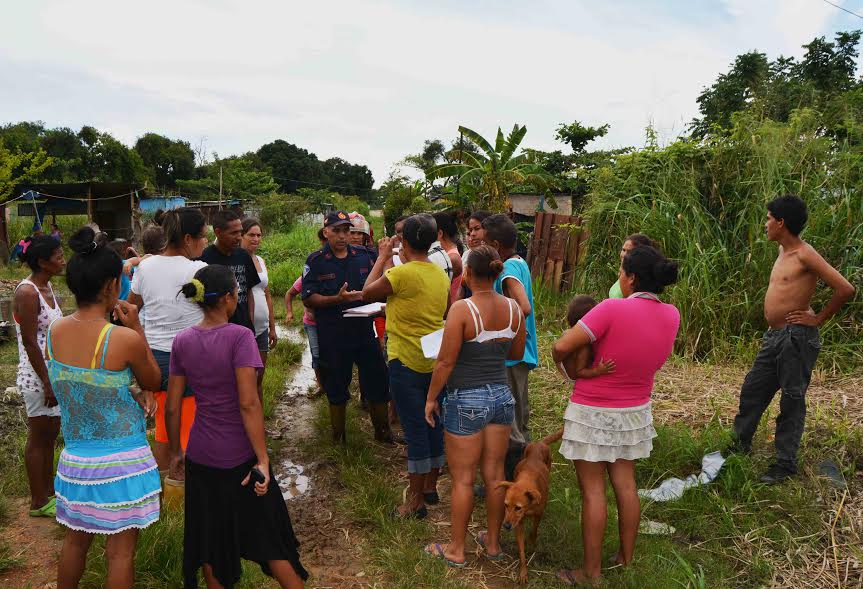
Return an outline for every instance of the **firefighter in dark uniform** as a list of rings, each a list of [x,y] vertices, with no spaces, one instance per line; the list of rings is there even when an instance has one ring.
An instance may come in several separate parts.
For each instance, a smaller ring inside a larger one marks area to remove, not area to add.
[[[345,212],[337,211],[327,214],[324,224],[324,231],[327,241],[323,248],[308,257],[303,273],[302,298],[305,305],[314,310],[319,340],[319,366],[323,388],[328,398],[333,438],[337,442],[345,443],[346,408],[354,363],[358,368],[360,387],[368,402],[376,440],[389,443],[393,440],[388,418],[388,403],[390,398],[386,365],[378,342],[374,334],[372,318],[343,317],[343,312],[347,309],[362,305],[362,290],[366,279],[374,264],[368,249],[349,245],[350,219]]]

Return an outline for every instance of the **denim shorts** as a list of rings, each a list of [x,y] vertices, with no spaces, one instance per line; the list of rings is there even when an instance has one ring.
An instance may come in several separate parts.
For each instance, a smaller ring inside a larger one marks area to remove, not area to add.
[[[304,323],[304,328],[307,335],[312,361],[312,368],[318,368],[319,358],[319,344],[317,326]]]
[[[493,424],[511,426],[513,421],[515,401],[507,384],[489,384],[474,388],[465,388],[448,390],[442,404],[442,414],[445,430],[450,434],[466,436],[476,434],[488,425]]]

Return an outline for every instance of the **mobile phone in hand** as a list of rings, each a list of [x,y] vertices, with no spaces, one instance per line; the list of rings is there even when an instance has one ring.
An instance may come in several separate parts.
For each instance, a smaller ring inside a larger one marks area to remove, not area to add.
[[[266,479],[261,471],[255,466],[251,469],[250,474],[250,480],[253,484],[260,483],[264,483]]]

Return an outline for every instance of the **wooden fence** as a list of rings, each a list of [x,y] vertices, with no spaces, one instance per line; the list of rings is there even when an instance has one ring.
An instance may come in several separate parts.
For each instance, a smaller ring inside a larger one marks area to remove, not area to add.
[[[534,230],[530,237],[528,248],[528,262],[534,279],[542,279],[544,283],[556,292],[570,290],[574,283],[578,265],[585,252],[584,244],[587,234],[582,225],[581,217],[541,212],[536,214]]]

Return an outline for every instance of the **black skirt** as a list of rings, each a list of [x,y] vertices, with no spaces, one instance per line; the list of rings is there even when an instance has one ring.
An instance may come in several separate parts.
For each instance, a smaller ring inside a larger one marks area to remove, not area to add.
[[[287,560],[304,581],[309,575],[300,562],[298,549],[299,545],[294,533],[285,501],[270,468],[270,483],[266,494],[260,497],[254,493],[252,482],[242,487],[241,482],[256,463],[256,458],[231,469],[214,468],[195,463],[186,457],[184,551],[183,569],[185,589],[198,588],[197,570],[204,564],[210,565],[217,580],[227,589],[231,589],[241,578],[241,558],[256,562],[265,574],[272,576],[267,562],[273,560]]]

